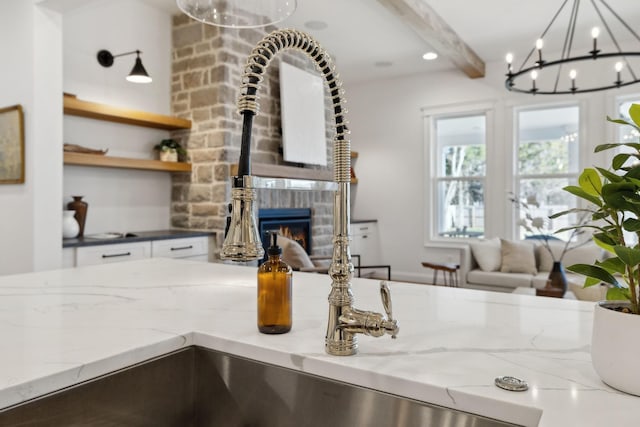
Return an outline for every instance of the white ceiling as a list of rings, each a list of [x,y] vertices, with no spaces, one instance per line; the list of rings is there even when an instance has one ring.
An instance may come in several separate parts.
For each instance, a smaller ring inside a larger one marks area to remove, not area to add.
[[[280,24],[284,27],[298,28],[311,34],[332,54],[344,81],[373,79],[446,69],[454,69],[452,63],[442,57],[430,62],[424,61],[420,56],[431,48],[407,26],[376,0],[297,0],[298,7],[295,13]],[[508,51],[514,52],[517,64],[534,44],[564,0],[425,0],[485,62],[502,61]],[[583,0],[576,30],[574,50],[582,48],[590,49],[590,28],[599,23],[588,0]],[[606,0],[610,5],[633,28],[640,32],[640,3],[636,0]],[[560,50],[567,24],[572,0],[567,5],[552,28],[549,39],[557,39],[556,50]],[[180,13],[173,0],[142,0],[174,13]],[[304,24],[309,21],[325,21],[329,26],[323,30],[308,29]],[[620,27],[614,26],[614,33],[619,41],[632,39],[631,33],[619,33]],[[375,66],[376,62],[392,63],[386,66]],[[610,15],[605,14],[608,23],[612,23]],[[550,50],[554,47],[544,46]]]

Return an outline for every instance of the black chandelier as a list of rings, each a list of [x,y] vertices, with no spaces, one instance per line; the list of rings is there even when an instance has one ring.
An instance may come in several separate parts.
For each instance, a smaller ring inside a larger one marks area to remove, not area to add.
[[[513,54],[509,53],[506,57],[507,67],[505,86],[510,91],[523,93],[548,95],[586,93],[622,87],[640,82],[633,69],[628,57],[640,56],[640,51],[630,52],[622,50],[613,33],[611,25],[606,21],[602,13],[608,11],[636,40],[640,41],[638,34],[609,6],[605,0],[589,0],[601,24],[616,50],[611,52],[603,53],[598,47],[599,27],[593,27],[591,31],[592,43],[592,49],[584,54],[577,56],[571,56],[577,19],[581,1],[573,0],[570,16],[564,38],[560,59],[554,60],[546,60],[543,56],[544,41],[552,26],[570,0],[564,0],[562,4],[516,72],[513,68]],[[607,58],[619,58],[610,72],[599,72],[599,80],[606,79],[604,83],[588,87],[583,87],[576,81],[578,72],[572,67],[567,74],[568,79],[561,77],[564,64],[573,65],[580,62],[603,60]],[[547,75],[546,85],[539,84],[539,78],[543,73]],[[522,77],[530,76],[530,84],[522,85]],[[521,82],[520,86],[516,83],[519,78]],[[622,75],[624,71],[624,80]]]

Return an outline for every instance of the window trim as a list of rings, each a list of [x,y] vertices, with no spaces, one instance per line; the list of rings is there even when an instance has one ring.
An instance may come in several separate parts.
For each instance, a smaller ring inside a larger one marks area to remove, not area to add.
[[[486,101],[482,102],[449,104],[437,107],[422,108],[424,139],[423,150],[425,167],[423,181],[425,185],[425,192],[423,196],[423,241],[425,247],[437,244],[457,244],[477,240],[476,238],[460,238],[442,237],[438,235],[437,224],[437,184],[443,180],[483,180],[485,190],[488,182],[487,178],[491,156],[489,140],[495,140],[495,125],[496,101]],[[436,119],[468,116],[485,114],[485,149],[487,165],[483,176],[458,177],[438,177],[438,157],[438,143],[434,140],[435,134],[435,123]],[[488,212],[488,205],[485,197],[485,219],[490,214],[491,208]],[[485,235],[486,233],[486,220],[485,222]]]

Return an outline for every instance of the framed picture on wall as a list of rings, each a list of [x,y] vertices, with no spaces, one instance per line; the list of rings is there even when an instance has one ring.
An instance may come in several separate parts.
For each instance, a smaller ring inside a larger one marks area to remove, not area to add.
[[[327,166],[327,159],[325,120],[325,112],[324,83],[321,77],[281,61],[280,66],[280,88],[283,143],[283,157],[285,161],[299,163]]]
[[[11,184],[24,183],[25,158],[24,139],[24,124],[23,111],[21,105],[16,105],[4,108],[0,108],[0,184]]]

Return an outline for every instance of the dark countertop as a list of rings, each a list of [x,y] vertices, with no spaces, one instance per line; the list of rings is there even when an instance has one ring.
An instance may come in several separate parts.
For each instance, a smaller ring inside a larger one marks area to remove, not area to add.
[[[208,236],[216,234],[212,232],[202,231],[178,230],[158,230],[154,231],[150,231],[132,232],[126,233],[126,237],[122,237],[106,239],[99,239],[91,238],[86,236],[78,238],[67,239],[63,239],[63,248],[82,247],[114,244],[147,241],[165,240],[169,239]]]

